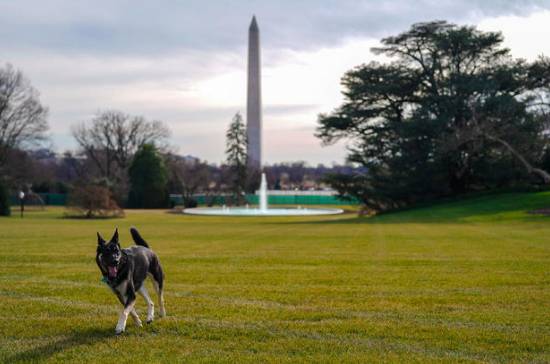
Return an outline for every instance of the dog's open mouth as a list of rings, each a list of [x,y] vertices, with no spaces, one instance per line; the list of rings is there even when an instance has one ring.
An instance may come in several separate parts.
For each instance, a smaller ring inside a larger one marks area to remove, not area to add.
[[[116,278],[118,270],[117,271],[117,267],[113,266],[108,266],[108,274],[109,278]]]

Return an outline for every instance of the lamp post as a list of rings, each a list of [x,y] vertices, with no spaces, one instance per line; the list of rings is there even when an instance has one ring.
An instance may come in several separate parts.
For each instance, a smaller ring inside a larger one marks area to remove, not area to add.
[[[24,209],[24,205],[25,193],[22,191],[20,191],[18,196],[20,201],[20,217],[23,218]]]

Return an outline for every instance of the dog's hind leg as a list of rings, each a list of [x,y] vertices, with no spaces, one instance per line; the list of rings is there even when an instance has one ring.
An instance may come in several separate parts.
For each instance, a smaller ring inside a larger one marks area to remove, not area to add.
[[[153,321],[154,317],[154,304],[148,293],[148,292],[144,285],[142,285],[138,292],[144,298],[146,302],[148,307],[147,314],[147,323],[151,323]]]
[[[159,302],[159,315],[160,317],[164,317],[166,314],[164,304],[163,291],[161,287],[158,282],[154,279],[153,280],[153,285],[158,296]]]
[[[157,258],[156,258],[150,268],[150,273],[152,280],[154,288],[158,296],[159,302],[159,316],[163,318],[166,314],[164,303],[163,291],[164,279],[164,274],[160,265]]]

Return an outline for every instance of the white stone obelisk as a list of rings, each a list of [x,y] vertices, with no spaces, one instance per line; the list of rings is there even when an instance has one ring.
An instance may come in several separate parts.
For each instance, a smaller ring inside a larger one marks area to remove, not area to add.
[[[261,74],[259,30],[255,16],[253,16],[249,29],[248,40],[248,67],[247,90],[247,135],[248,143],[247,150],[249,167],[253,168],[259,171],[261,168],[261,143],[262,122],[261,99]]]

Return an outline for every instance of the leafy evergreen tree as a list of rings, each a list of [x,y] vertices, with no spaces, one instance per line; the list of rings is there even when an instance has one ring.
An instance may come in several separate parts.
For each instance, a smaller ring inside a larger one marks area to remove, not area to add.
[[[247,142],[246,129],[242,117],[240,113],[236,113],[226,133],[226,149],[227,163],[229,167],[230,177],[229,176],[231,189],[238,203],[243,203],[243,196],[247,182]]]
[[[148,144],[144,144],[135,155],[129,169],[130,186],[130,190],[128,198],[128,207],[135,208],[160,208],[167,207],[169,203],[167,188],[168,174],[163,159],[154,145]]]
[[[442,21],[416,24],[408,31],[397,36],[382,39],[382,47],[374,48],[372,52],[395,59],[389,63],[372,62],[349,71],[343,78],[345,102],[332,113],[319,115],[318,136],[327,144],[343,138],[351,141],[349,160],[365,167],[368,172],[349,176],[333,175],[327,179],[340,193],[357,197],[370,209],[381,210],[402,207],[421,200],[526,182],[550,182],[550,175],[540,168],[547,140],[541,115],[549,109],[534,108],[540,89],[549,83],[550,77],[546,68],[541,66],[545,59],[530,64],[523,60],[512,60],[509,50],[502,47],[502,34],[493,32],[481,32],[472,27],[452,25]]]

